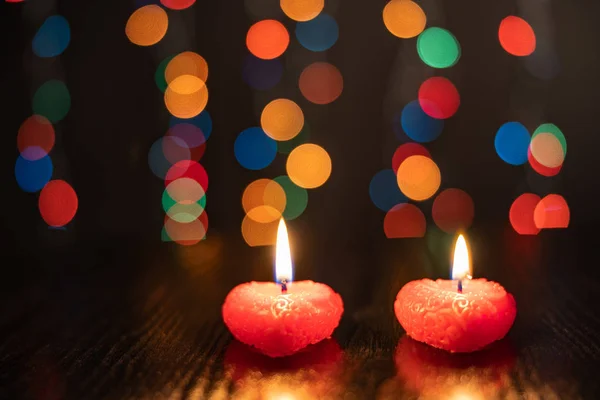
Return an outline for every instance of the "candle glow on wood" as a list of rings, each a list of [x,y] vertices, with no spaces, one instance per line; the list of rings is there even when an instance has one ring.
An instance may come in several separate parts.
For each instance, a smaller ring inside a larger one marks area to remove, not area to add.
[[[281,218],[279,223],[277,235],[276,250],[276,259],[275,263],[276,281],[281,282],[285,281],[289,283],[292,281],[293,276],[292,261],[287,228],[283,218]]]
[[[454,253],[452,273],[452,279],[457,280],[461,280],[470,277],[470,259],[466,241],[462,233],[458,238],[456,242]]]

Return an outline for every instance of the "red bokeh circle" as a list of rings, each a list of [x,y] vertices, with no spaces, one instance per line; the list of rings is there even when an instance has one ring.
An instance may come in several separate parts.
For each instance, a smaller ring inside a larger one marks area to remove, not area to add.
[[[513,228],[518,234],[525,235],[537,235],[540,230],[536,225],[534,221],[534,210],[540,201],[540,197],[538,195],[530,193],[521,194],[517,199],[516,198],[510,208],[509,217],[510,222]]]
[[[519,17],[513,16],[509,16],[504,19],[501,22],[498,33],[499,40],[501,45],[509,54],[517,56],[527,56],[533,53],[536,47],[536,37],[534,31],[527,21]]]
[[[425,113],[433,118],[440,119],[446,119],[454,115],[457,111],[460,105],[460,96],[457,89],[451,81],[443,77],[431,77],[421,84],[418,95],[420,106]]]
[[[469,194],[459,189],[451,188],[443,191],[438,195],[434,201],[432,209],[432,216],[437,226],[443,231],[447,233],[455,233],[455,232],[468,229],[472,224],[474,216],[474,202]]]
[[[201,185],[205,192],[207,191],[209,182],[208,175],[203,166],[197,162],[189,160],[184,160],[176,163],[169,169],[165,177],[165,186],[167,186],[173,181],[180,178],[190,178],[196,181]]]
[[[390,211],[388,211],[384,219],[384,231],[387,238],[409,238],[424,237],[426,230],[426,222],[425,217],[421,210],[413,204],[407,203],[396,204]]]
[[[55,133],[52,123],[46,118],[39,115],[32,115],[23,122],[19,129],[17,137],[17,146],[23,158],[32,161],[40,159],[49,154],[55,143]]]
[[[78,198],[74,190],[69,183],[62,180],[52,180],[46,184],[41,191],[38,203],[40,213],[45,222],[50,226],[55,227],[61,227],[69,223],[74,217],[78,208]]]
[[[422,145],[417,143],[406,143],[399,146],[396,150],[392,158],[392,168],[395,173],[397,173],[398,169],[404,160],[412,156],[419,155],[431,158],[429,151]]]

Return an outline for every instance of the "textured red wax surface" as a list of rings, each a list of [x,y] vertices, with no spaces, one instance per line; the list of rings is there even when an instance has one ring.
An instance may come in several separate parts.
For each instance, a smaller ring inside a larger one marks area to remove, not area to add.
[[[232,290],[226,298],[222,310],[224,322],[236,339],[243,343],[253,346],[261,352],[272,357],[279,357],[293,354],[311,344],[315,344],[329,337],[338,325],[343,311],[342,298],[327,285],[310,281],[299,281],[289,284],[287,293],[281,293],[281,286],[273,282],[252,282],[239,285]]]
[[[465,280],[462,293],[457,293],[457,282],[449,280],[424,280],[408,282],[399,292],[394,306],[398,320],[409,336],[418,341],[452,352],[470,352],[478,350],[504,337],[512,326],[516,315],[516,303],[512,295],[506,292],[504,288],[497,283],[481,279]]]

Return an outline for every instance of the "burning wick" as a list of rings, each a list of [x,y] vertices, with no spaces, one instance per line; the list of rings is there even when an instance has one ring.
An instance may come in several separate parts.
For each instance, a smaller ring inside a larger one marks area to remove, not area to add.
[[[458,282],[458,293],[462,293],[463,291],[463,286],[462,279],[459,279]]]
[[[288,280],[284,279],[281,282],[281,287],[282,293],[286,293],[287,291],[287,281]]]

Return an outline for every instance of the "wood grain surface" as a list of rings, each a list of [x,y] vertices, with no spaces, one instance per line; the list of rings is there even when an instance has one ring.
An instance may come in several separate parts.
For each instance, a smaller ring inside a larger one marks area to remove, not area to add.
[[[580,258],[592,254],[588,232],[579,235],[549,234],[531,238],[509,235],[513,244],[502,247],[499,237],[480,232],[473,241],[475,275],[485,263],[496,268],[481,268],[515,294],[519,309],[516,323],[508,337],[488,350],[465,356],[452,355],[428,348],[405,337],[392,312],[392,300],[403,283],[420,275],[434,275],[417,260],[437,261],[418,240],[382,245],[377,251],[396,268],[378,264],[367,269],[363,280],[351,282],[342,275],[328,282],[346,298],[346,313],[332,339],[295,357],[273,361],[232,340],[220,318],[220,304],[230,288],[248,278],[268,279],[272,263],[270,250],[244,249],[235,252],[225,251],[227,238],[213,237],[192,248],[138,244],[67,248],[46,254],[53,270],[37,268],[37,274],[22,273],[22,288],[5,288],[2,306],[0,377],[2,399],[301,399],[305,398],[358,399],[411,399],[415,398],[490,399],[594,399],[599,393],[600,318],[597,311],[599,285],[596,273]],[[482,242],[495,243],[495,247],[482,252]],[[305,269],[298,265],[298,279],[305,278]]]

